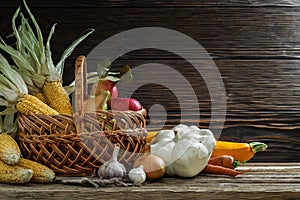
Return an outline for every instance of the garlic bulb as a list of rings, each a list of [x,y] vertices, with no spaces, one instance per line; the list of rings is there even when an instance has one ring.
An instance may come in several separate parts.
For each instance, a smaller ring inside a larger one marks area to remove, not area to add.
[[[111,159],[103,164],[98,171],[98,176],[102,178],[108,178],[119,177],[121,178],[125,176],[126,174],[126,170],[124,166],[120,163],[117,160],[120,147],[118,144],[115,144],[115,147]]]
[[[144,155],[136,159],[133,165],[134,168],[139,167],[137,166],[143,165],[143,169],[146,174],[146,178],[150,180],[158,179],[164,175],[166,171],[166,165],[164,161],[160,157],[150,153],[150,145],[148,142],[145,146],[145,151]]]
[[[143,169],[143,165],[140,166],[136,168],[131,169],[128,174],[129,179],[133,182],[135,183],[133,184],[140,184],[144,182],[145,182],[146,179],[146,175]]]

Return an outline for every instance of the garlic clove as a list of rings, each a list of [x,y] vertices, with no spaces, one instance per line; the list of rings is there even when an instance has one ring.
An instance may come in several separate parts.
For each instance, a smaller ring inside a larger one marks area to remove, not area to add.
[[[118,162],[108,162],[104,164],[103,164],[100,168],[98,172],[98,176],[104,178],[110,178],[119,177],[121,178],[125,176],[126,174],[126,170],[124,166]]]
[[[146,174],[143,169],[143,165],[140,165],[139,167],[131,169],[128,174],[129,179],[135,184],[141,184],[145,182],[146,178]]]
[[[99,168],[98,173],[98,177],[105,178],[112,178],[116,177],[123,178],[126,174],[126,168],[122,164],[117,161],[118,157],[118,154],[120,147],[118,144],[115,144],[115,148],[114,149],[113,154],[110,160],[106,162]]]

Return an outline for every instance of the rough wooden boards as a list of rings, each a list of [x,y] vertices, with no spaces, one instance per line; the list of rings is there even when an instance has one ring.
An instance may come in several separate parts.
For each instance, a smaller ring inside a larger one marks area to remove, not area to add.
[[[192,179],[186,178],[163,178],[154,182],[149,182],[140,187],[102,187],[97,189],[89,187],[74,186],[57,184],[38,184],[12,185],[0,184],[0,189],[1,199],[47,199],[62,199],[66,198],[71,199],[94,199],[98,198],[103,199],[143,199],[151,197],[158,199],[184,199],[188,198],[207,199],[268,199],[272,198],[287,199],[295,199],[299,198],[300,192],[300,163],[249,163],[244,166],[237,169],[244,170],[251,168],[251,171],[242,175],[235,177],[230,177],[214,175],[206,175],[202,174]],[[62,179],[72,179],[67,177],[58,177]]]

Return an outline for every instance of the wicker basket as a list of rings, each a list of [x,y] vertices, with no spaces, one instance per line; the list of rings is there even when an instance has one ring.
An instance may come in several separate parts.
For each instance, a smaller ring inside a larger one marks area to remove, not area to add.
[[[74,116],[62,114],[58,115],[18,115],[18,123],[20,131],[18,137],[22,151],[24,157],[36,161],[49,167],[58,175],[71,176],[93,176],[98,168],[106,161],[111,158],[115,142],[120,145],[119,160],[127,169],[131,168],[134,160],[142,154],[146,141],[146,134],[145,130],[146,122],[145,118],[146,112],[144,109],[138,112],[130,111],[95,111],[95,113],[85,113],[81,110],[85,86],[76,93],[78,108]],[[86,58],[81,55],[76,61],[76,72],[80,72],[82,76],[85,68],[83,60]],[[77,73],[76,78],[76,84],[80,83],[84,84],[84,76],[79,77]]]

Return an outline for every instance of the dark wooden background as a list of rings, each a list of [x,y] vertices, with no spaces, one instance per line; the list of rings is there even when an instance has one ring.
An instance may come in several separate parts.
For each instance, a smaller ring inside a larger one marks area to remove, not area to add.
[[[94,28],[95,32],[76,49],[71,57],[67,60],[64,76],[64,85],[69,84],[74,78],[74,61],[78,55],[86,55],[98,44],[107,38],[128,29],[152,26],[169,28],[183,33],[194,39],[206,49],[218,67],[225,85],[227,100],[227,108],[226,121],[220,139],[244,142],[259,141],[266,142],[270,146],[266,152],[258,153],[251,161],[300,162],[300,65],[300,2],[296,0],[225,0],[208,1],[204,0],[147,1],[127,0],[109,1],[99,0],[91,1],[75,0],[71,1],[61,0],[49,0],[45,1],[29,0],[27,2],[46,34],[54,22],[58,23],[52,42],[53,57],[56,62],[65,47],[87,29]],[[144,49],[125,54],[115,61],[113,67],[117,69],[125,64],[129,64],[133,68],[139,65],[151,62],[155,62],[167,65],[177,70],[185,76],[194,87],[199,101],[195,106],[199,106],[201,113],[200,126],[204,128],[208,126],[211,114],[210,101],[208,91],[204,82],[201,78],[194,76],[195,72],[188,62],[177,56],[164,51]],[[180,109],[173,93],[162,86],[150,84],[139,88],[133,96],[141,101],[145,108],[150,108],[153,104],[158,103],[164,106],[168,114],[165,128],[171,127],[180,122]],[[18,5],[22,5],[22,1],[11,1],[5,0],[0,2],[0,34],[3,38],[11,32],[11,18]],[[161,123],[160,118],[161,113],[155,111],[151,116],[151,121],[153,125]],[[192,110],[188,114],[192,120],[194,114]]]

